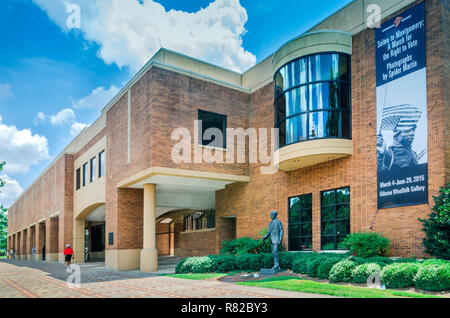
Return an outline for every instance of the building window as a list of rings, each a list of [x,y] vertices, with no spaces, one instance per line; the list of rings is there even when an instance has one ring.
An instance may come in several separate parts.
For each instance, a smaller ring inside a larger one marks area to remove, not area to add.
[[[79,190],[81,187],[80,178],[81,180],[81,171],[79,167],[76,171],[76,190]]]
[[[99,170],[98,168],[99,178],[100,178],[105,175],[105,152],[104,150],[99,153]]]
[[[215,227],[215,210],[207,210],[203,211],[198,211],[187,214],[184,218],[184,231],[193,231],[206,229],[210,229]]]
[[[305,195],[289,198],[289,220],[288,247],[289,251],[312,250],[312,194]]]
[[[199,144],[205,146],[209,146],[217,148],[226,148],[226,138],[227,120],[227,116],[206,111],[198,110],[198,119],[201,123],[201,130],[199,126]]]
[[[347,248],[343,242],[345,238],[350,232],[350,187],[321,192],[321,250],[345,250]]]
[[[274,76],[275,88],[275,127],[280,129],[280,138],[279,143],[280,147],[307,140],[325,138],[340,138],[351,139],[351,98],[350,55],[338,53],[323,53],[300,58],[285,65]]]
[[[96,176],[96,157],[92,157],[90,161],[90,181],[91,183],[95,180]]]
[[[83,178],[82,183],[83,187],[87,185],[88,175],[87,176],[88,170],[88,163],[84,163],[82,168]]]

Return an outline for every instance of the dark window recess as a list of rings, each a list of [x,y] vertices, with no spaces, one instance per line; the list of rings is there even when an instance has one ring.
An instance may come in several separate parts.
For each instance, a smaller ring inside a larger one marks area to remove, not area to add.
[[[79,167],[76,171],[76,190],[79,190],[81,187],[81,171]]]
[[[339,53],[321,53],[300,58],[284,65],[274,76],[275,88],[275,127],[279,129],[279,143],[280,147],[312,139],[331,138],[338,138],[351,139],[351,88],[350,65],[350,56]]]
[[[293,251],[312,250],[312,194],[307,194],[305,195],[289,198],[289,217],[288,222],[289,226],[288,239],[288,247],[289,251]]]
[[[345,250],[347,248],[344,242],[345,237],[350,233],[350,187],[321,192],[321,250]]]
[[[100,178],[105,175],[105,152],[104,150],[99,153],[99,163],[98,174],[99,178]]]
[[[90,161],[90,181],[91,183],[95,180],[96,176],[96,157],[93,157]]]
[[[108,236],[108,243],[109,245],[113,245],[114,243],[114,233],[112,232],[110,232]]]
[[[105,247],[105,226],[104,224],[102,225],[91,226],[91,252],[100,252],[104,251]]]
[[[206,229],[210,229],[215,227],[215,210],[206,210],[202,211],[198,211],[187,214],[184,218],[184,231],[192,231]]]
[[[199,110],[198,113],[198,120],[201,121],[201,130],[199,126],[199,144],[205,146],[209,146],[217,148],[226,148],[226,138],[227,120],[227,116],[210,112]]]
[[[88,173],[88,163],[84,163],[82,168],[83,178],[82,183],[83,187],[87,185]]]

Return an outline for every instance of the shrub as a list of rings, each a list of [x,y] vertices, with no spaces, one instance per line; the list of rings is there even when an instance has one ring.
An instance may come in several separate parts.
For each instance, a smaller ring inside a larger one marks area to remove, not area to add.
[[[417,259],[413,258],[401,258],[393,260],[393,263],[420,263]]]
[[[213,272],[216,270],[216,266],[215,262],[211,257],[207,256],[203,257],[198,257],[193,260],[192,271],[192,273],[208,273]]]
[[[308,274],[307,267],[308,258],[304,257],[296,257],[292,262],[292,269],[295,273]]]
[[[344,260],[337,263],[331,268],[329,276],[330,281],[335,282],[346,282],[350,281],[352,273],[352,271],[357,265],[356,263],[350,260]]]
[[[236,269],[241,270],[249,270],[250,268],[250,261],[252,257],[255,254],[243,254],[245,255],[240,255],[236,257],[235,261],[235,265]]]
[[[359,265],[352,270],[351,278],[351,282],[356,283],[366,283],[369,276],[375,273],[381,274],[381,266],[376,263],[367,263],[365,264]]]
[[[434,256],[445,259],[450,259],[450,183],[440,189],[439,196],[433,197],[435,203],[433,210],[428,219],[425,220],[419,219],[422,223],[424,233],[425,231],[426,236],[423,240],[423,244],[427,253]]]
[[[217,271],[220,272],[229,272],[234,270],[235,268],[235,258],[237,257],[230,255],[225,255],[216,258],[217,267]]]
[[[307,270],[307,274],[312,277],[317,277],[318,275],[317,271],[319,266],[324,259],[326,259],[326,257],[320,257],[316,256],[309,259],[306,264]]]
[[[265,254],[260,254],[260,263],[261,267],[259,268],[272,268],[274,265],[273,259],[273,255],[270,253],[263,253]]]
[[[283,269],[292,269],[292,262],[295,256],[295,254],[294,253],[284,252],[280,252],[279,255],[279,259],[280,267]]]
[[[0,250],[0,256],[6,256],[7,255],[6,250]]]
[[[384,267],[381,273],[381,279],[383,283],[389,288],[397,288],[408,287],[414,285],[414,278],[420,266],[419,264],[411,263],[395,263]]]
[[[318,278],[323,279],[327,279],[329,278],[329,274],[331,270],[331,269],[334,265],[342,260],[341,258],[335,257],[334,258],[330,258],[323,260],[320,264],[317,269],[317,274]]]
[[[350,234],[345,238],[344,242],[348,247],[351,253],[356,256],[363,257],[383,256],[387,256],[389,251],[389,239],[385,238],[381,234],[374,232],[369,232],[365,233],[354,233]]]
[[[441,259],[430,259],[423,262],[422,265],[426,266],[431,265],[450,265],[450,261],[445,260]]]
[[[221,255],[234,255],[251,254],[255,254],[258,249],[258,244],[257,240],[255,240],[249,237],[241,237],[243,238],[234,239],[230,241],[226,241],[222,243],[223,248],[219,251]]]
[[[450,290],[450,265],[436,265],[428,264],[430,265],[420,267],[416,275],[414,280],[416,288],[425,290],[434,291],[441,291]]]
[[[188,273],[192,272],[192,268],[193,264],[192,257],[188,257],[181,260],[176,266],[175,272],[178,274]]]

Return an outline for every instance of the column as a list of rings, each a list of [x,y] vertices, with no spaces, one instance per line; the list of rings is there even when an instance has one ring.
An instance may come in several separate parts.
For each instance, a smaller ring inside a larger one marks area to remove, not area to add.
[[[140,261],[140,272],[152,272],[157,271],[158,267],[158,253],[156,247],[156,184],[144,184],[144,203],[143,208],[144,212],[143,225],[143,249],[141,250]]]
[[[46,245],[45,243],[46,251],[46,261],[51,262],[57,262],[58,258],[59,246],[58,247],[59,239],[59,217],[54,217],[52,218],[48,218],[46,222],[46,232],[47,230],[46,237]]]
[[[84,263],[84,258],[85,254],[84,250],[85,244],[85,220],[78,220],[76,218],[73,222],[73,243],[74,257],[72,261],[74,263]]]
[[[44,245],[44,225],[41,223],[37,223],[35,229],[35,236],[34,245],[36,249],[36,261],[41,261],[43,257],[42,253],[43,253],[42,249]]]

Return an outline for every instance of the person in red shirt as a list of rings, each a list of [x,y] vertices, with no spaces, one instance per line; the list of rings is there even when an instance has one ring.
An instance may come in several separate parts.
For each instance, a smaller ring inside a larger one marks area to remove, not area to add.
[[[70,246],[70,244],[67,244],[66,247],[65,251],[64,249],[65,261],[67,266],[70,266],[72,257],[73,257],[74,253],[73,249]]]

